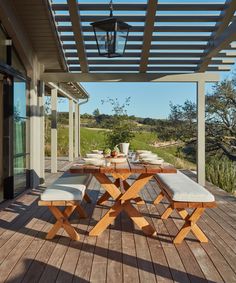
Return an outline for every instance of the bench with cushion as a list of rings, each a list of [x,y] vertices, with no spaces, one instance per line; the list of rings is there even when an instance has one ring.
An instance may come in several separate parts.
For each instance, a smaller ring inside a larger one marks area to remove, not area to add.
[[[181,217],[186,221],[183,226],[178,233],[174,240],[174,243],[181,243],[191,230],[197,238],[198,238],[200,242],[207,242],[208,240],[204,233],[202,231],[197,225],[196,223],[201,216],[204,212],[206,208],[211,208],[216,206],[215,199],[213,195],[207,190],[202,186],[192,180],[184,174],[179,171],[175,174],[157,174],[155,178],[161,190],[161,192],[157,197],[154,202],[154,204],[158,204],[165,196],[170,203],[170,204],[161,217],[163,219],[167,219],[175,208]],[[194,208],[192,214],[189,214],[185,208]]]
[[[91,180],[91,175],[77,175],[66,172],[60,177],[43,192],[38,203],[39,206],[47,206],[50,210],[57,220],[56,222],[47,234],[46,239],[53,239],[59,229],[63,227],[70,237],[74,240],[79,240],[79,236],[74,227],[70,224],[68,219],[75,210],[79,213],[80,217],[85,218],[86,214],[84,210],[81,205],[82,200],[84,199],[88,202],[92,202],[85,190]],[[62,211],[57,207],[65,207],[64,211]]]

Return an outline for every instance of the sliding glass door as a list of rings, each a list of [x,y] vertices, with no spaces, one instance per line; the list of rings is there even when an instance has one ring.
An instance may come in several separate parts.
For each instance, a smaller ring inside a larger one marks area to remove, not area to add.
[[[14,185],[14,195],[17,195],[27,187],[27,158],[30,156],[26,149],[26,142],[27,134],[26,127],[27,123],[26,104],[26,82],[18,80],[19,79],[14,79],[13,93],[14,97],[14,101],[13,105],[14,109],[13,142],[13,163]]]
[[[0,73],[0,202],[4,199],[3,184],[3,149],[3,77]]]

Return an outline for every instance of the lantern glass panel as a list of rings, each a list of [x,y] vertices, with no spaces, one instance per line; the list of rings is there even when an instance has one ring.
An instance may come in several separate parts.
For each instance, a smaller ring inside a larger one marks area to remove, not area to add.
[[[125,29],[121,30],[118,30],[116,36],[116,53],[117,53],[121,55],[123,55],[125,50],[126,43],[128,34],[128,30],[124,30]]]

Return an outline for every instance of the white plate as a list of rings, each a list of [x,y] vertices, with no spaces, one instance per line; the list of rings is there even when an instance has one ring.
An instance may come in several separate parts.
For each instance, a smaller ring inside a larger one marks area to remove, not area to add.
[[[105,166],[105,161],[104,159],[88,158],[83,158],[83,159],[85,162],[85,164],[90,165],[101,166]]]
[[[102,154],[94,153],[90,153],[86,154],[86,157],[89,158],[93,158],[102,159],[103,157],[103,155]]]
[[[159,165],[163,164],[164,160],[162,159],[146,159],[142,160],[142,162],[155,165]]]
[[[153,158],[157,159],[158,155],[157,157],[157,154],[152,153],[144,154],[145,153],[139,155],[140,160],[141,159],[155,159]]]
[[[101,150],[93,150],[90,152],[97,154],[103,154],[103,151]]]
[[[112,158],[107,158],[108,161],[112,163],[122,163],[126,162],[126,158],[124,157],[114,158],[110,157]]]
[[[136,151],[138,154],[147,153],[153,153],[151,151],[145,150],[138,150]]]

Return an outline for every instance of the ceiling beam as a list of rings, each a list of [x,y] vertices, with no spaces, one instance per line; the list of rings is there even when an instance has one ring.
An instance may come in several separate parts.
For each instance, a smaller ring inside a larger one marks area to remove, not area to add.
[[[199,15],[194,14],[192,15],[160,15],[156,16],[154,15],[155,20],[158,20],[158,22],[218,22],[222,20],[224,16],[212,15]],[[122,21],[135,22],[142,22],[147,21],[147,17],[143,15],[127,14],[125,15],[116,15],[116,18]],[[85,15],[81,16],[81,21],[84,22],[89,22],[102,20],[104,19],[104,15],[92,14],[88,15]],[[66,22],[70,21],[70,17],[67,15],[56,15],[55,17],[56,21],[61,22]]]
[[[208,35],[190,35],[182,36],[176,35],[172,34],[174,35],[156,35],[152,37],[152,41],[159,41],[157,42],[164,41],[208,41],[212,38]],[[143,41],[143,35],[134,35],[130,34],[128,38],[129,42],[134,41]],[[75,39],[73,35],[64,35],[60,36],[61,41],[65,42],[68,41],[74,41]],[[89,35],[85,35],[84,38],[85,41],[95,41],[95,39],[93,36]]]
[[[155,73],[137,73],[133,74],[129,73],[87,73],[76,73],[58,72],[56,73],[45,73],[41,74],[41,79],[46,82],[50,81],[57,82],[196,82],[200,80],[203,80],[207,82],[218,82],[220,79],[220,73],[204,73],[182,74],[177,74]]]
[[[172,32],[170,33],[179,32],[193,32],[191,33],[198,32],[213,32],[217,30],[217,27],[215,26],[202,26],[204,25],[194,26],[184,25],[180,26],[176,25],[168,25],[166,26],[155,26],[154,28],[154,32],[159,32],[157,33],[166,32]],[[72,31],[72,27],[71,26],[61,25],[62,26],[58,26],[58,31],[63,32],[70,32]],[[134,32],[143,32],[144,30],[144,26],[136,25],[138,26],[133,26],[131,30],[130,29],[130,34],[132,34]],[[84,25],[82,28],[83,32],[93,32],[93,28],[92,27],[88,25]]]
[[[215,39],[213,43],[211,48],[210,48],[206,57],[206,58],[210,60],[215,56],[223,49],[227,48],[227,47],[232,41],[236,41],[236,20],[234,20],[231,24],[220,36]]]
[[[198,68],[199,72],[204,72],[207,70],[208,66],[211,62],[212,57],[214,56],[215,52],[210,52],[214,50],[214,46],[212,49],[212,41],[214,42],[215,39],[221,36],[228,27],[234,16],[235,10],[236,12],[236,1],[234,0],[227,0],[225,4],[227,8],[221,12],[222,20],[221,22],[216,25],[217,29],[212,35],[213,40],[210,41],[207,48],[206,49],[203,56],[202,61]],[[225,46],[228,46],[223,44],[222,46],[227,47]],[[229,43],[232,42],[231,40]],[[221,48],[219,51],[222,50]],[[212,56],[209,55],[213,54],[212,55]]]
[[[156,16],[156,12],[158,3],[158,0],[148,0],[146,13],[146,17],[144,30],[143,43],[142,47],[140,63],[139,70],[140,73],[145,73],[147,70],[147,68],[149,56],[151,45],[152,40],[152,36],[154,29],[155,20]]]
[[[70,17],[70,18],[72,25],[72,29],[73,31],[76,44],[76,48],[77,50],[80,63],[81,71],[85,73],[87,73],[89,70],[88,66],[86,53],[85,50],[85,46],[83,37],[82,28],[79,11],[79,7],[77,4],[77,0],[67,0]]]
[[[171,58],[167,59],[150,59],[148,65],[189,65],[189,64],[193,65],[197,65],[201,62],[200,61],[199,59],[174,59]],[[140,59],[121,59],[117,60],[113,59],[108,60],[102,59],[89,59],[88,57],[88,61],[89,65],[139,65],[140,61]],[[212,60],[212,64],[235,64],[234,59],[230,58],[231,59],[216,59]],[[76,59],[70,59],[66,61],[68,65],[79,65],[79,61]]]
[[[158,9],[158,10],[163,11],[220,11],[224,8],[224,4],[218,3],[212,3],[206,2],[208,3],[201,2],[203,3],[160,3]],[[113,4],[115,12],[116,11],[142,11],[146,10],[146,4],[142,3],[132,3],[129,1],[130,3],[115,3]],[[108,8],[106,3],[101,3],[93,2],[91,3],[81,3],[80,6],[80,10],[83,11],[104,11]],[[66,4],[61,3],[57,3],[52,5],[53,9],[59,11],[64,11],[68,8]]]

